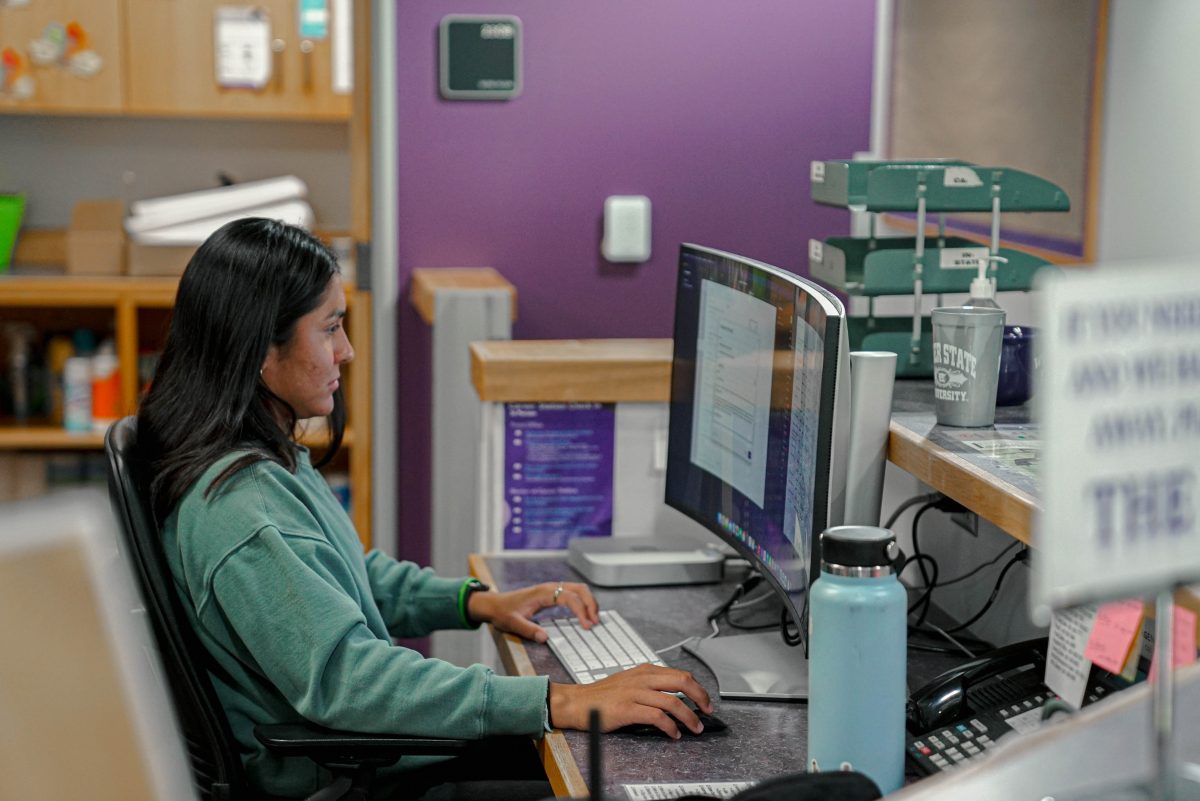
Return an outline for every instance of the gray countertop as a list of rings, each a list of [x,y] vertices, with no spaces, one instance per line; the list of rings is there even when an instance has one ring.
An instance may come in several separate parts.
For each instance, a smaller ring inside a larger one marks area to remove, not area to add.
[[[807,705],[803,703],[725,700],[716,698],[716,679],[702,663],[680,648],[663,655],[669,665],[691,671],[714,697],[717,715],[730,726],[727,731],[672,740],[664,736],[609,734],[602,739],[605,795],[624,799],[624,783],[758,780],[804,769],[807,740]],[[663,648],[692,635],[702,636],[711,632],[705,620],[707,612],[728,598],[735,585],[729,583],[663,588],[652,587],[611,590],[593,588],[601,607],[618,610],[654,649]],[[486,556],[486,563],[499,588],[512,588],[545,581],[580,580],[561,557],[506,555]],[[919,686],[939,673],[963,661],[962,657],[909,651],[909,686]],[[546,645],[524,644],[535,673],[560,682],[570,682],[567,674]],[[576,762],[589,786],[586,732],[569,731],[564,733]],[[545,614],[569,614],[563,609]]]

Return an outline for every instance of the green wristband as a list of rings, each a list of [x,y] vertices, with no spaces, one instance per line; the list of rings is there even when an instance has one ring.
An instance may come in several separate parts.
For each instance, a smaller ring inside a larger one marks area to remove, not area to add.
[[[475,592],[480,591],[486,591],[491,588],[474,577],[465,581],[460,587],[458,595],[458,610],[463,627],[467,629],[479,629],[480,623],[471,621],[467,609],[470,595]]]

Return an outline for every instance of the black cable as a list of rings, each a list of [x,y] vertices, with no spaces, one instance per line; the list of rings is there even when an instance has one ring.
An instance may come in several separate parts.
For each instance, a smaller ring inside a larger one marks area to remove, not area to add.
[[[908,614],[912,614],[918,607],[925,605],[915,625],[919,626],[923,624],[931,604],[931,593],[933,588],[938,585],[939,566],[936,560],[929,554],[914,554],[906,558],[900,570],[901,574],[910,563],[916,561],[920,567],[926,559],[930,562],[932,570],[932,580],[927,582],[924,588],[925,592],[908,608]]]
[[[979,565],[967,573],[955,578],[939,583],[938,586],[943,588],[955,584],[959,583],[975,575],[984,569],[998,562],[1004,555],[1008,553],[1014,548],[1023,544],[1019,541],[1014,540],[994,557],[990,560]]]
[[[1028,560],[1028,549],[1023,549],[1013,556],[1002,569],[988,599],[978,613],[965,622],[955,627],[946,630],[950,634],[966,628],[978,621],[991,607],[997,596],[1003,581],[1008,571],[1016,564]]]
[[[708,621],[712,621],[727,613],[734,604],[757,586],[762,580],[762,576],[756,573],[752,573],[739,583],[729,598],[709,613],[706,619]]]
[[[805,603],[801,614],[802,620],[799,626],[797,626],[794,633],[788,630],[792,622],[786,604],[781,607],[781,613],[780,630],[783,641],[789,646],[795,646],[799,645],[803,642],[805,650],[805,658],[808,658],[808,645],[807,638],[802,636],[803,619],[807,616],[808,603],[806,594]]]
[[[883,526],[884,528],[891,529],[903,512],[912,506],[917,504],[936,500],[940,497],[940,493],[934,492],[912,497],[903,502],[889,517]]]
[[[937,502],[936,500],[927,502],[918,509],[914,516],[911,526],[911,530],[912,548],[913,556],[919,558],[921,555],[918,538],[919,526],[919,522],[924,513],[935,506]],[[926,573],[922,562],[918,561],[918,567],[925,586],[929,588],[931,583]]]

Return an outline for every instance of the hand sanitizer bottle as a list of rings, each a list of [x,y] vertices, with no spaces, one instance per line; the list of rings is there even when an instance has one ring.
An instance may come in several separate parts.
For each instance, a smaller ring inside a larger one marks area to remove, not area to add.
[[[900,788],[904,779],[907,626],[906,594],[896,575],[900,553],[892,531],[874,526],[837,526],[821,534],[821,573],[810,589],[810,626],[808,768],[810,772],[858,771],[873,780],[884,795]]]
[[[969,306],[992,308],[1000,308],[995,300],[995,285],[993,279],[980,276],[972,280],[970,286],[970,297],[964,305]]]

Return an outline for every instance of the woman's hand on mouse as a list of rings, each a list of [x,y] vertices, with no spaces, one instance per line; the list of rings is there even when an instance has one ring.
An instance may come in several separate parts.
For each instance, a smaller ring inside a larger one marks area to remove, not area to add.
[[[557,728],[587,729],[590,708],[599,709],[602,730],[607,732],[632,724],[651,724],[676,740],[681,737],[680,724],[698,735],[704,728],[692,707],[673,693],[682,692],[702,711],[710,714],[714,709],[707,693],[689,672],[655,665],[644,664],[615,674],[592,684],[584,685],[550,683],[550,720]]]
[[[541,643],[548,639],[547,631],[532,620],[532,616],[542,609],[555,606],[565,606],[579,619],[586,630],[599,622],[597,602],[586,584],[571,582],[548,582],[506,592],[475,592],[469,596],[467,612],[470,619],[480,623],[490,623],[498,629]]]

